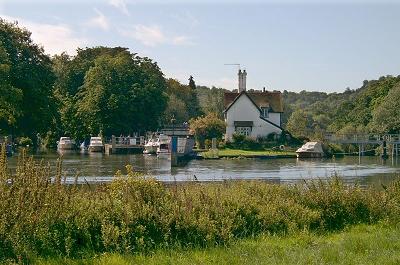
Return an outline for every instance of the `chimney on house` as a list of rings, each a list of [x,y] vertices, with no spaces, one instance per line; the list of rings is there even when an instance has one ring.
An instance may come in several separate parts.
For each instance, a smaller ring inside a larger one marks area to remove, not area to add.
[[[246,70],[241,71],[241,70],[240,68],[238,73],[239,89],[239,93],[243,91],[246,91],[246,78],[247,74]]]

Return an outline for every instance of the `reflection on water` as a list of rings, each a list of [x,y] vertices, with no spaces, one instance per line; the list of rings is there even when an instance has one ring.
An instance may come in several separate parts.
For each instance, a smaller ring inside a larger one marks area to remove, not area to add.
[[[160,157],[140,154],[130,155],[107,155],[100,153],[82,153],[70,151],[62,153],[63,161],[63,172],[67,177],[67,181],[73,181],[75,175],[79,175],[79,180],[93,182],[99,181],[104,182],[111,180],[118,169],[124,172],[126,165],[132,165],[134,169],[163,181],[192,181],[195,175],[199,181],[216,181],[232,179],[262,179],[278,183],[297,182],[305,179],[328,178],[336,174],[344,178],[346,182],[352,183],[356,181],[363,185],[369,184],[378,185],[382,182],[386,183],[395,178],[400,171],[400,164],[396,158],[383,161],[378,157],[362,157],[360,161],[358,157],[350,157],[331,159],[308,160],[288,159],[258,159],[240,160],[236,159],[230,160],[193,160],[183,167],[171,169],[169,156]],[[55,165],[59,154],[55,152],[36,154],[34,159],[43,159]],[[10,168],[15,168],[17,157],[12,157],[9,161]]]

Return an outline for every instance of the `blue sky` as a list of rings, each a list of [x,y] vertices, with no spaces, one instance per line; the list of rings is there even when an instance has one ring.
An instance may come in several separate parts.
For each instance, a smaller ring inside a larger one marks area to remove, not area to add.
[[[18,20],[20,25],[32,30],[32,38],[43,45],[47,53],[53,54],[65,51],[73,55],[77,47],[96,46],[124,46],[142,56],[147,56],[157,61],[165,75],[187,83],[188,75],[193,75],[197,84],[235,89],[237,85],[237,67],[223,65],[227,63],[239,63],[248,71],[247,82],[248,88],[261,89],[265,86],[269,90],[312,91],[341,92],[347,87],[358,88],[364,79],[376,79],[383,75],[400,75],[400,1],[226,1],[178,1],[104,0],[98,1],[34,0],[0,0],[0,17],[10,20]]]

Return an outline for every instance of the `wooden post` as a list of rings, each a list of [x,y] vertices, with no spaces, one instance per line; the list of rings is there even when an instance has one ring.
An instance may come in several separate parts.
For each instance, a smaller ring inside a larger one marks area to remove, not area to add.
[[[178,166],[178,155],[177,151],[178,141],[178,137],[176,136],[172,136],[171,139],[171,167],[175,167]]]
[[[112,152],[115,152],[116,144],[116,138],[113,134],[112,136]]]

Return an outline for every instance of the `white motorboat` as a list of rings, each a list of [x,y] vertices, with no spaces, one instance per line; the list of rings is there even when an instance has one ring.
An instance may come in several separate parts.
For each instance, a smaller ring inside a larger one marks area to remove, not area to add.
[[[152,138],[148,140],[144,146],[145,150],[142,152],[145,154],[156,154],[157,152],[158,146],[159,148],[159,143],[157,139]]]
[[[91,136],[90,141],[88,148],[88,151],[91,152],[103,152],[104,146],[103,142],[101,137],[92,137]]]
[[[170,153],[170,137],[166,135],[160,134],[157,141],[158,145],[157,150],[157,154],[166,154]]]
[[[324,156],[325,155],[322,147],[321,143],[317,142],[307,142],[307,143],[297,150],[296,153],[298,158],[320,158]]]
[[[68,137],[61,137],[59,141],[57,146],[58,150],[71,150],[75,149],[75,142]]]

